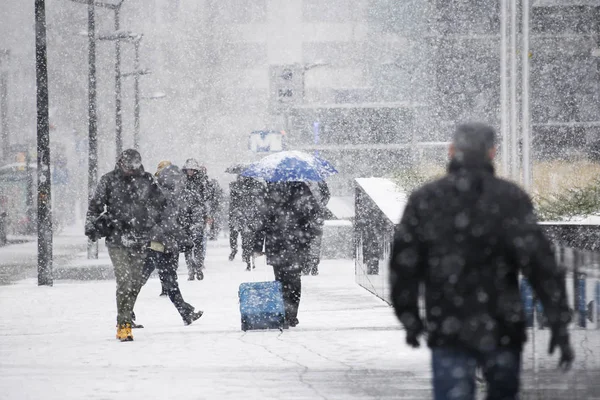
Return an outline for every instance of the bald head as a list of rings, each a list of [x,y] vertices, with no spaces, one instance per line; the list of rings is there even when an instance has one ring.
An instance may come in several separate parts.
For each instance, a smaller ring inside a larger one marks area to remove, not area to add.
[[[491,126],[481,123],[466,123],[458,125],[454,134],[453,141],[450,150],[450,157],[460,160],[467,158],[472,159],[478,159],[487,161],[491,161],[495,155],[495,131]]]

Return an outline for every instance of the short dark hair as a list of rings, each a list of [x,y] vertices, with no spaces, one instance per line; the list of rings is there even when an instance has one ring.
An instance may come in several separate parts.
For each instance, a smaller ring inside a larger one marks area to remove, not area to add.
[[[490,126],[483,123],[473,122],[458,125],[455,131],[453,139],[453,143],[456,151],[467,154],[480,155],[485,156],[495,145],[496,135],[494,129]]]

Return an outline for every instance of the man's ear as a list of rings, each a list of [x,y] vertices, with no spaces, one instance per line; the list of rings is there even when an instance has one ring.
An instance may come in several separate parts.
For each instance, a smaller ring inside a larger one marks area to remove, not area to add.
[[[451,143],[448,150],[449,158],[452,159],[454,158],[456,151],[455,152],[455,147],[453,143]]]
[[[496,156],[497,152],[496,148],[494,147],[489,150],[488,155],[490,160],[494,160]]]

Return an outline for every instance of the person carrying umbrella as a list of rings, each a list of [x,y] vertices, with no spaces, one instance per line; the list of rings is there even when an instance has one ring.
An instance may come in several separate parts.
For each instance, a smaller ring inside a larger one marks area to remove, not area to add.
[[[316,234],[313,222],[321,208],[306,183],[312,181],[323,181],[325,177],[338,172],[328,162],[301,152],[282,152],[271,155],[252,165],[240,175],[249,177],[264,178],[267,183],[267,191],[262,216],[262,225],[258,232],[254,251],[257,255],[266,254],[268,264],[273,267],[276,281],[281,282],[286,315],[285,319],[288,326],[295,327],[300,322],[297,318],[301,295],[301,268],[309,254],[311,239]]]

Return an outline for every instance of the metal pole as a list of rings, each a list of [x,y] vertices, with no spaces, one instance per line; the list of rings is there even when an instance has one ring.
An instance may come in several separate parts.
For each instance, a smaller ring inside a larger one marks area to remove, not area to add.
[[[135,73],[134,78],[134,148],[139,151],[140,137],[140,106],[139,83],[139,53],[140,47],[141,37],[134,40],[134,48],[135,52],[134,65],[134,69]]]
[[[517,0],[511,0],[511,30],[510,57],[511,64],[510,69],[511,78],[510,81],[510,91],[511,113],[510,123],[511,141],[511,178],[518,181],[518,129],[517,94],[517,10]]]
[[[510,176],[510,160],[509,147],[510,149],[509,130],[508,89],[507,66],[507,58],[508,54],[507,41],[507,27],[508,23],[507,0],[501,0],[500,33],[500,85],[501,120],[502,154],[502,168],[503,172],[506,177]]]
[[[7,73],[10,54],[10,50],[3,50],[0,54],[0,118],[2,137],[1,135],[2,147],[2,155],[6,162],[9,156],[10,138],[8,119],[8,80]]]
[[[34,181],[33,176],[34,172],[31,167],[31,156],[29,148],[25,148],[26,154],[25,160],[26,164],[25,170],[26,172],[26,210],[27,222],[26,231],[28,235],[32,235],[36,230],[36,211],[34,208]]]
[[[92,199],[97,183],[97,124],[96,101],[96,49],[95,26],[95,8],[93,0],[88,0],[88,46],[89,51],[88,58],[88,65],[89,69],[88,74],[88,135],[88,199]],[[88,239],[87,252],[88,259],[98,259],[98,244]]]
[[[38,237],[38,285],[53,286],[52,271],[52,225],[51,192],[50,157],[48,84],[47,63],[46,32],[45,0],[35,0],[36,35],[36,72],[37,94],[37,145],[38,157],[37,161],[38,197],[38,221],[37,225]]]
[[[122,123],[121,100],[122,99],[121,92],[121,73],[120,71],[121,63],[120,40],[117,38],[115,41],[115,112],[116,134],[115,138],[116,148],[116,158],[118,158],[123,150],[122,131]],[[114,9],[115,14],[114,16],[115,20],[114,21],[115,30],[117,33],[120,29],[120,3],[119,6]]]
[[[530,0],[522,0],[522,36],[523,40],[522,49],[522,125],[523,155],[523,183],[526,190],[530,190],[532,187],[531,151],[530,115],[530,104],[529,100],[530,82],[529,36]]]

